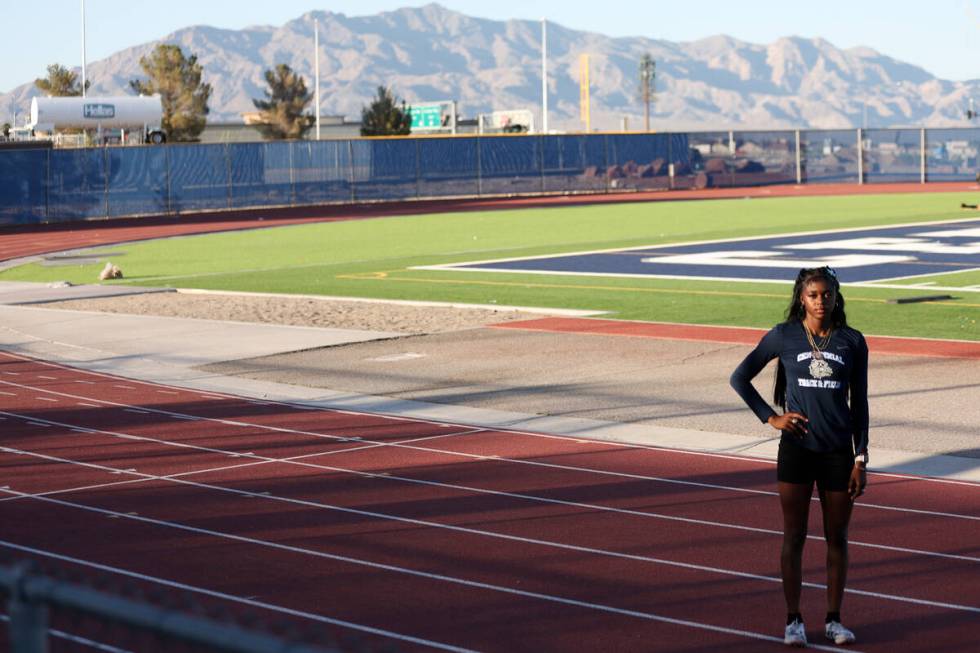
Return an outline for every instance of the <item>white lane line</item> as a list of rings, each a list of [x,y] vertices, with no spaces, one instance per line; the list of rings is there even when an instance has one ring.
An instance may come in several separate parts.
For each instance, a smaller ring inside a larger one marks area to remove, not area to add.
[[[1,372],[5,375],[12,376],[19,376],[19,373],[17,372],[5,371]]]
[[[5,396],[18,396],[14,393],[6,392],[4,391],[0,391],[0,395]]]
[[[0,540],[0,546],[23,553],[44,557],[163,586],[266,610],[276,613],[320,623],[343,627],[370,634],[386,637],[455,653],[476,653],[471,650],[370,626],[286,607],[200,587],[94,562],[22,545],[16,543]]]
[[[96,385],[96,383],[92,381],[84,380],[75,380],[74,382],[79,384],[92,385]]]
[[[544,462],[530,459],[512,458],[490,455],[473,454],[393,443],[387,443],[386,446],[439,454],[474,460],[496,460],[516,464],[578,472],[618,478],[628,478],[647,481],[765,496],[778,496],[777,492],[769,490],[760,490],[622,472]],[[194,416],[162,409],[144,407],[148,412],[169,416],[176,419],[199,420],[238,427],[253,428],[270,432],[301,435],[343,441],[345,437],[324,433],[258,424],[244,421]],[[976,521],[980,521],[980,516],[968,515],[861,502],[855,505],[860,508],[876,509]],[[102,399],[92,399],[106,406],[122,408],[131,407],[131,405]],[[32,388],[62,397],[80,398],[76,396],[51,390]],[[0,384],[16,387],[29,387],[1,380]],[[811,502],[819,502],[819,497],[812,497]]]
[[[200,474],[214,473],[235,470],[258,465],[265,465],[280,462],[290,462],[292,458],[285,458],[280,460],[276,459],[265,460],[241,464],[227,465],[183,472],[157,477],[163,480],[175,479]],[[95,489],[104,489],[124,485],[150,482],[158,478],[141,477],[137,478],[92,485],[79,486],[40,493],[36,493],[36,496],[53,496],[88,491]],[[376,447],[380,445],[368,445],[328,452],[302,455],[294,458],[302,458],[316,456],[322,456],[360,451]],[[71,431],[87,434],[98,433],[90,429],[80,428],[72,428]],[[453,434],[440,434],[438,435],[421,437],[416,440],[425,440],[446,437]],[[19,496],[0,498],[0,503],[20,500]],[[7,417],[0,416],[0,420],[7,420]]]
[[[42,375],[38,375],[38,377],[36,378],[47,380],[57,380],[57,378],[55,377]]]
[[[134,469],[122,470],[108,466],[4,447],[0,450],[48,461],[107,471],[112,474],[128,474],[155,480],[163,480],[200,489],[211,490],[251,498],[260,498],[283,503],[332,511],[459,533],[600,556],[672,567],[693,571],[772,583],[783,583],[780,578],[706,565],[702,565],[570,544],[555,541],[524,537],[462,526],[447,524],[307,500],[284,497],[265,492],[256,492],[139,472]],[[872,597],[885,600],[980,613],[980,607],[976,607],[862,590],[847,588],[844,593]],[[52,498],[46,495],[20,492],[9,488],[0,488],[0,492],[23,498],[49,501],[60,504],[75,506],[73,502]],[[804,581],[803,587],[826,590],[826,585]],[[119,513],[99,508],[90,508],[99,512]],[[84,510],[91,507],[81,504],[76,505]]]
[[[27,424],[31,426],[49,428],[51,425],[47,423],[35,421],[28,421]]]
[[[130,389],[136,389],[135,387],[123,384],[114,384],[111,386],[117,388],[121,389],[125,389],[129,390]]]
[[[131,408],[127,408],[122,410],[125,412],[137,414],[150,414],[148,411],[140,409]]]
[[[283,458],[272,458],[256,456],[251,452],[246,456],[233,452],[218,450],[232,457],[247,457],[255,459],[250,462],[189,471],[159,477],[163,479],[177,479],[206,474],[279,463],[291,464],[331,472],[345,473],[365,478],[375,478],[494,496],[500,496],[534,502],[566,506],[581,509],[655,519],[778,536],[783,536],[781,531],[730,523],[690,518],[660,513],[549,498],[537,495],[502,491],[395,475],[387,472],[380,473],[308,462],[305,460],[360,451],[386,446],[385,444],[374,443],[363,446],[324,452],[318,452]],[[976,557],[859,541],[849,540],[849,546],[980,563],[980,558]],[[480,429],[421,437],[403,441],[403,443],[416,442],[477,433]],[[65,493],[71,493],[74,489],[67,489],[41,493],[36,496],[49,496]],[[130,435],[135,439],[164,444],[171,444],[166,441]],[[83,432],[120,437],[110,432],[84,429]],[[822,537],[808,534],[807,539],[821,541]],[[0,503],[11,499],[0,499]]]
[[[102,408],[103,406],[101,405],[83,402],[77,402],[77,405],[85,407],[94,408]]]
[[[17,494],[43,502],[105,515],[115,515],[120,518],[258,546],[323,559],[472,588],[527,598],[594,611],[625,616],[757,640],[782,643],[782,639],[768,635],[689,620],[678,619],[662,615],[533,591],[414,569],[274,542],[189,525],[178,522],[151,518],[139,515],[131,515],[83,504],[7,490],[0,491]],[[839,651],[837,647],[810,646],[816,650]],[[965,608],[980,613],[980,608]]]
[[[166,390],[158,389],[157,392],[161,394],[172,395],[178,395],[179,393],[175,391]]]
[[[61,400],[51,398],[43,397],[34,397],[35,400],[48,402],[57,403]]]
[[[759,458],[712,452],[689,450],[652,445],[596,440],[582,440],[574,436],[553,434],[461,423],[450,425],[457,428],[480,428],[484,430],[532,437],[536,438],[588,443],[614,448],[659,451],[692,456],[736,460],[771,466],[775,466],[775,461]],[[375,417],[389,421],[395,421],[442,426],[451,426],[442,422],[416,417],[411,417],[373,412],[356,411],[351,409],[337,408],[314,407],[314,409],[333,414],[340,414],[363,417]],[[118,380],[118,376],[63,365],[6,352],[0,352],[0,357],[4,356],[18,360],[79,374],[87,375],[110,380]],[[980,484],[973,482],[950,479],[880,472],[871,469],[869,476],[886,476],[919,482],[957,485],[978,488]],[[230,394],[212,394],[217,398],[293,408],[299,408],[301,404],[272,400],[261,401]],[[132,382],[153,388],[159,388],[161,384],[133,379]],[[896,507],[877,506],[873,504],[862,503],[858,506],[888,509],[900,509]],[[947,515],[947,513],[930,513],[925,514]],[[89,380],[76,382],[92,384]],[[956,340],[956,342],[974,342],[963,340]]]

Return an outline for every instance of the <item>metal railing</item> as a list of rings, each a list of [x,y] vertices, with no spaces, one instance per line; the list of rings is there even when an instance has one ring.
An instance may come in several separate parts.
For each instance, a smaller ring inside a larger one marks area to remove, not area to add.
[[[168,642],[184,646],[193,644],[195,650],[220,651],[231,653],[336,653],[341,649],[315,647],[230,623],[225,623],[201,616],[99,591],[79,584],[62,581],[33,571],[26,562],[9,567],[0,567],[0,593],[7,596],[7,616],[0,615],[0,621],[6,622],[9,646],[12,653],[48,653],[51,639],[99,650],[128,651],[127,639],[142,641],[142,635],[150,634],[159,638],[159,650],[168,650]],[[70,612],[81,625],[78,632],[69,632],[61,628],[52,628],[50,614],[58,609]],[[99,638],[100,627],[91,635],[91,620],[124,628],[126,634],[114,636],[123,641],[107,642]],[[141,643],[136,650],[147,650]]]

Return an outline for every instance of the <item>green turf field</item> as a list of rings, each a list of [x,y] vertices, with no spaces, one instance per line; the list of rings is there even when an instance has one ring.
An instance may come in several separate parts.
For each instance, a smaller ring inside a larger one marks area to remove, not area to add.
[[[305,225],[177,238],[90,250],[125,253],[111,260],[122,268],[127,278],[115,283],[227,290],[445,301],[608,311],[612,318],[768,327],[779,320],[789,300],[790,286],[770,283],[720,282],[430,270],[412,270],[414,266],[714,239],[965,218],[959,203],[976,200],[970,193],[917,194],[631,203],[423,215]],[[902,285],[930,283],[960,287],[951,301],[898,305],[885,303],[888,298],[923,295],[924,289],[844,287],[851,324],[870,334],[979,340],[980,294],[967,287],[980,284],[975,272],[948,279],[919,278],[894,282]],[[80,266],[45,267],[34,264],[0,272],[0,280],[95,282],[103,263]]]

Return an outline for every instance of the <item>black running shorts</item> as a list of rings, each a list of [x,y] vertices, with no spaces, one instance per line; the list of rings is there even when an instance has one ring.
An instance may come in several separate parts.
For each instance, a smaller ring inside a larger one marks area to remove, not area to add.
[[[815,481],[819,489],[827,491],[847,491],[851,474],[854,464],[854,454],[849,451],[841,451],[824,453],[812,451],[788,439],[784,436],[779,445],[777,464],[777,479],[782,482],[812,485]]]

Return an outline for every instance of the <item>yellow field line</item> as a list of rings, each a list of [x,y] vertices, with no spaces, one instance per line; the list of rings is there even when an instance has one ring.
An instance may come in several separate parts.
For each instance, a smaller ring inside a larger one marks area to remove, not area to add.
[[[788,296],[785,292],[780,294],[770,293],[722,291],[649,288],[593,285],[573,284],[557,284],[475,280],[416,278],[394,277],[390,274],[401,270],[341,275],[336,275],[336,279],[357,280],[398,281],[407,282],[489,286],[583,290],[622,291],[629,292],[742,297],[758,297],[784,299]],[[980,304],[942,301],[930,301],[925,303],[957,308],[966,307],[980,307]],[[888,300],[846,295],[847,302],[857,302],[883,304]]]

